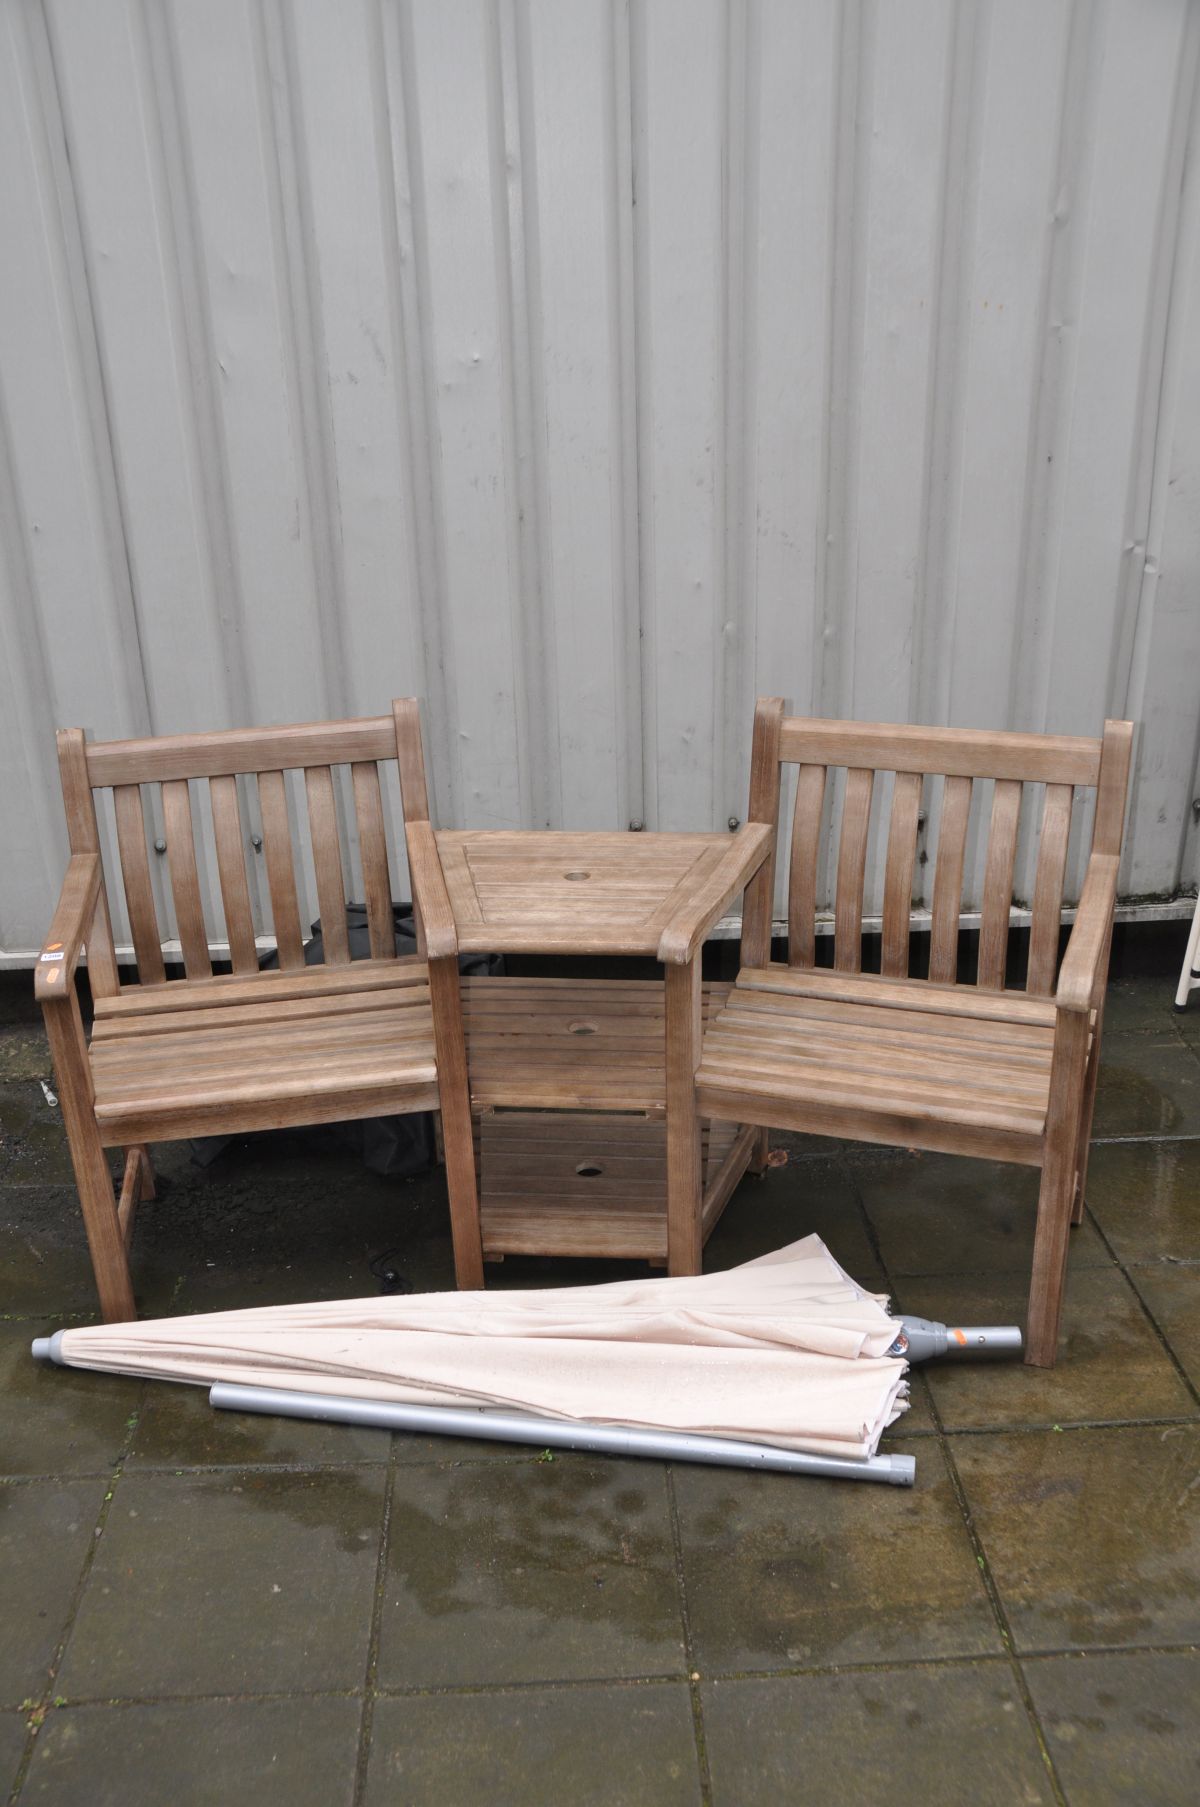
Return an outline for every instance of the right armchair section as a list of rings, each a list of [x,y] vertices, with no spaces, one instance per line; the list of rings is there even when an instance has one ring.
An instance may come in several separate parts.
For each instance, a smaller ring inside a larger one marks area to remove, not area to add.
[[[698,1119],[713,1118],[1038,1166],[1041,1172],[1025,1359],[1043,1367],[1055,1362],[1070,1224],[1081,1218],[1131,750],[1132,723],[1109,721],[1099,739],[789,718],[780,699],[762,699],[756,708],[749,820],[776,828],[786,766],[797,767],[790,835],[782,831],[777,856],[787,867],[788,962],[770,958],[775,859],[760,864],[745,892],[741,969],[726,1002],[701,1035],[691,997],[698,984],[694,947],[668,947],[668,1217],[678,1226],[693,1207]],[[1023,991],[1004,987],[1016,857],[1033,840],[1028,973]],[[909,974],[913,884],[929,818],[933,877],[928,978]],[[876,833],[885,839],[880,972],[861,971],[867,849]],[[1061,911],[1068,856],[1091,823],[1091,847],[1075,922],[1059,961]],[[959,938],[966,872],[981,873],[975,981],[959,982]],[[818,874],[825,849],[835,876],[833,967],[817,965]]]

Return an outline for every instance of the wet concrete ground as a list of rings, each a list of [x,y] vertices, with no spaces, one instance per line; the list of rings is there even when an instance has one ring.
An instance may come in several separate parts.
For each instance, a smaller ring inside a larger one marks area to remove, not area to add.
[[[759,1802],[1185,1803],[1200,1798],[1197,1638],[1200,1633],[1200,1003],[1176,1017],[1168,975],[1113,984],[1086,1220],[1073,1237],[1064,1356],[1052,1374],[1016,1367],[926,1369],[914,1382],[912,1409],[890,1441],[919,1460],[913,1492],[534,1452],[212,1415],[201,1391],[34,1366],[29,1339],[92,1311],[91,1279],[58,1113],[43,1093],[51,1069],[23,977],[0,991],[0,1628],[0,1797],[27,1804],[231,1803],[563,1806]],[[376,1291],[369,1262],[385,1250],[418,1289],[452,1282],[441,1181],[382,1181],[341,1154],[243,1142],[204,1172],[182,1146],[158,1149],[161,1199],[142,1208],[133,1256],[144,1314]],[[710,1263],[734,1263],[815,1229],[854,1274],[925,1315],[1006,1322],[1023,1315],[1037,1178],[1025,1170],[779,1137],[790,1163],[742,1186],[710,1245]],[[614,1267],[507,1261],[494,1284],[614,1277]]]

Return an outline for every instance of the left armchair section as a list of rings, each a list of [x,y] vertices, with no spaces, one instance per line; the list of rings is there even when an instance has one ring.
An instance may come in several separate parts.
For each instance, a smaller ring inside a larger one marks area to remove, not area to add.
[[[137,1202],[154,1191],[148,1143],[426,1110],[440,1110],[457,1283],[463,1289],[483,1286],[478,1200],[454,923],[430,822],[417,702],[400,698],[386,717],[93,744],[77,729],[59,734],[59,755],[72,859],[37,967],[34,990],[44,1012],[65,1126],[103,1315],[111,1322],[137,1315],[128,1252]],[[397,774],[418,930],[418,955],[397,954],[391,902],[398,841],[386,800]],[[352,959],[346,929],[347,885],[365,898],[370,954]],[[121,982],[109,905],[127,922],[139,978]],[[310,965],[300,924],[313,901],[321,916],[323,961]],[[85,948],[94,1006],[90,1038],[83,1022],[74,970]],[[107,823],[114,896],[108,895],[101,855],[101,822]],[[268,928],[278,963],[260,967],[257,930]],[[227,944],[231,971],[213,973],[211,948]],[[110,1165],[113,1148],[124,1152],[118,1189]],[[167,978],[167,966],[179,962],[184,976]]]

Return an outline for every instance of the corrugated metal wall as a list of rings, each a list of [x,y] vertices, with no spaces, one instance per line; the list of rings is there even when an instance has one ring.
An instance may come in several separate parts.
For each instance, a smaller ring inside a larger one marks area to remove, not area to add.
[[[466,825],[709,827],[744,812],[752,696],[781,691],[803,712],[1094,732],[1107,712],[1142,719],[1125,895],[1171,894],[1193,877],[1200,643],[1200,310],[1196,99],[1200,9],[1186,0],[904,0],[0,0],[0,958],[25,959],[43,935],[64,862],[52,728],[80,722],[101,736],[375,712],[399,692],[425,695],[439,816]]]

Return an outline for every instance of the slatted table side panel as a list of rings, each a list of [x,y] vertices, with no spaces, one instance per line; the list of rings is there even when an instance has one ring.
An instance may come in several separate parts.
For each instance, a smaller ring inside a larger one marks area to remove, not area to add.
[[[539,1111],[485,1110],[474,1118],[484,1251],[491,1259],[505,1254],[550,1255],[664,1261],[667,1253],[666,1126],[664,1119],[644,1114],[571,1111]],[[728,1121],[703,1119],[701,1128],[704,1183],[707,1188],[733,1148],[737,1127]]]

